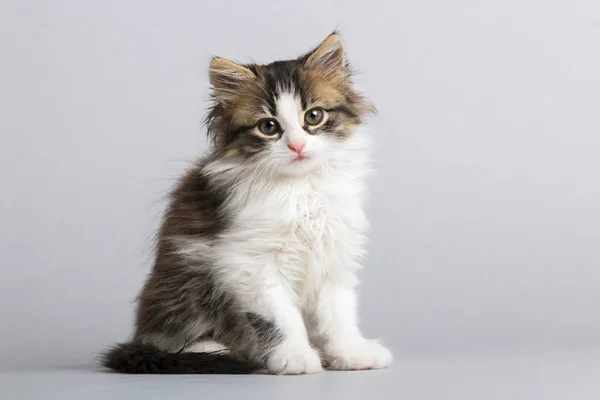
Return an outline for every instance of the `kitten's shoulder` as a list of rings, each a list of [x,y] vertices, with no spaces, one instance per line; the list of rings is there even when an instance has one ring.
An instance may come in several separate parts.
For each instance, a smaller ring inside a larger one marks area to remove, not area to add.
[[[226,191],[211,180],[206,170],[209,159],[201,159],[185,172],[171,191],[169,204],[165,216],[161,235],[168,236],[194,236],[199,237],[208,236],[212,237],[224,229],[226,224],[226,219],[221,209],[226,197]]]

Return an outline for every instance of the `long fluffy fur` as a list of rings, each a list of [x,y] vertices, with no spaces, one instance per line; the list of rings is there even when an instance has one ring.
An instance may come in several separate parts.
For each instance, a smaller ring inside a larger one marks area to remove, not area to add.
[[[240,360],[221,352],[194,353],[186,352],[174,353],[162,351],[151,345],[128,343],[117,345],[107,351],[102,357],[101,361],[102,365],[117,372],[133,374],[247,374],[260,370],[260,366],[247,361]]]
[[[359,369],[382,368],[391,363],[391,353],[377,342],[365,339],[358,328],[355,286],[364,251],[368,222],[363,210],[366,191],[365,176],[369,172],[370,136],[360,126],[373,108],[353,87],[340,36],[332,33],[317,49],[295,60],[279,61],[266,65],[240,65],[217,57],[211,62],[210,75],[216,101],[207,119],[209,136],[213,142],[212,152],[187,172],[174,189],[159,234],[154,266],[139,296],[135,330],[131,342],[115,346],[103,356],[103,366],[124,373],[249,373],[265,368],[272,373],[295,374],[320,372],[322,365],[334,369]],[[261,131],[261,120],[275,120],[277,129],[272,132]],[[305,116],[315,108],[323,118],[310,124]]]

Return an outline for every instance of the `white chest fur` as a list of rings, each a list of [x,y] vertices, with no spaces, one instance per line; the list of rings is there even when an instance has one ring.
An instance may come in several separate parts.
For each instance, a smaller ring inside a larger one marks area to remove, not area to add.
[[[217,181],[229,189],[229,194],[225,205],[226,213],[230,219],[229,227],[219,237],[210,250],[211,265],[216,266],[221,283],[238,292],[248,303],[269,285],[283,287],[300,307],[309,307],[311,300],[327,282],[345,282],[352,284],[363,252],[365,238],[363,233],[369,225],[363,210],[365,190],[364,178],[367,172],[369,142],[366,136],[358,134],[333,151],[326,165],[300,177],[274,177],[269,174],[262,174],[221,161],[208,165],[206,171]]]
[[[233,269],[236,264],[234,275],[238,281],[250,281],[257,275],[268,282],[283,284],[299,305],[306,306],[327,280],[343,280],[354,279],[354,272],[362,255],[364,238],[362,233],[368,225],[362,206],[364,186],[361,178],[346,171],[329,169],[301,179],[284,179],[277,181],[254,182],[253,186],[237,192],[228,204],[234,216],[231,227],[222,237],[218,245],[220,258]],[[233,279],[229,270],[228,277]]]

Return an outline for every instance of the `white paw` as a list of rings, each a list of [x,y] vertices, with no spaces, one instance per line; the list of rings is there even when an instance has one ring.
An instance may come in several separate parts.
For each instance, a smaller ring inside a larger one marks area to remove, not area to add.
[[[393,357],[389,350],[373,340],[362,339],[361,340],[337,346],[335,344],[325,351],[327,368],[333,370],[356,370],[379,369],[387,367],[392,363]]]
[[[287,374],[292,375],[317,373],[322,371],[321,361],[316,351],[309,346],[308,343],[300,345],[292,343],[286,343],[284,342],[273,351],[267,362],[267,367],[270,372],[276,374]]]
[[[228,353],[229,351],[225,346],[220,343],[213,340],[205,340],[198,342],[196,342],[188,346],[183,350],[186,352],[195,352],[199,353],[210,352],[224,352]]]

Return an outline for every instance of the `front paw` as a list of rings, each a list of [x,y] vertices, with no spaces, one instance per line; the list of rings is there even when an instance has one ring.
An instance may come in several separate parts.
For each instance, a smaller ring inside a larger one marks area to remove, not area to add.
[[[292,375],[317,373],[322,371],[321,361],[316,351],[307,344],[283,343],[275,349],[268,359],[267,363],[267,367],[270,372],[276,374],[285,374]]]
[[[392,363],[393,357],[389,350],[373,340],[364,339],[339,345],[334,345],[325,350],[326,357],[325,358],[327,368],[333,370],[358,370],[379,369],[388,367]]]

